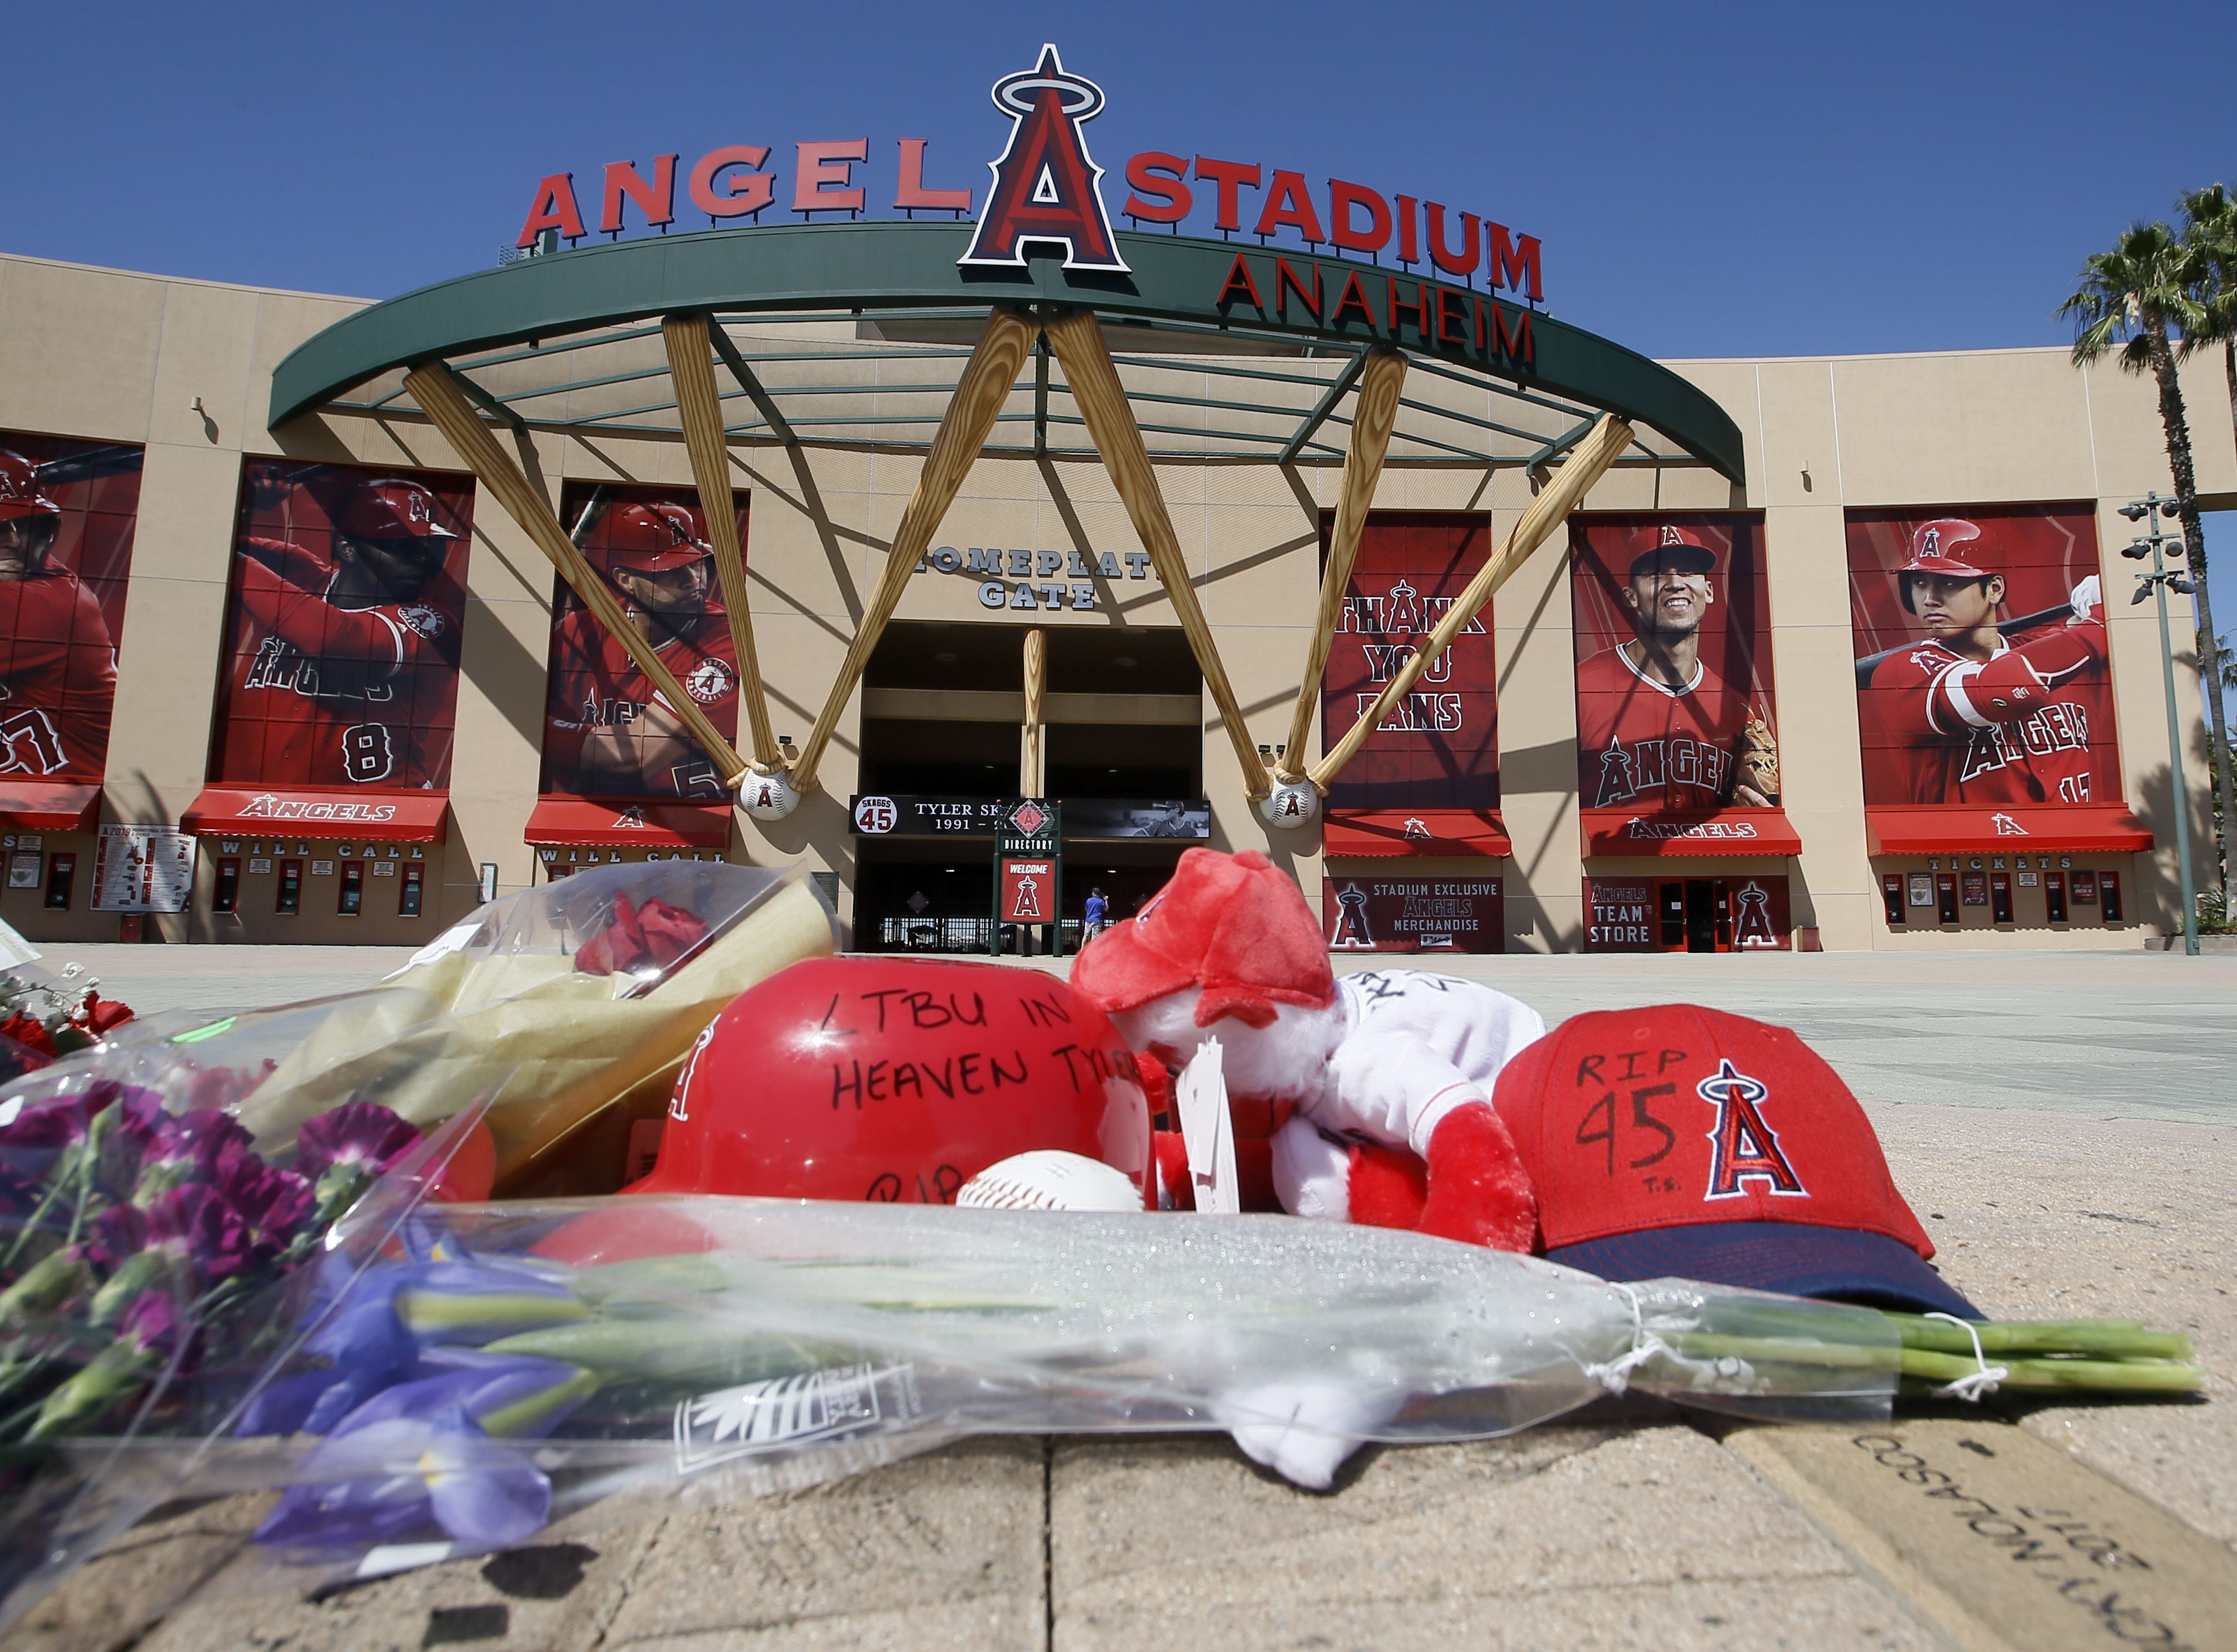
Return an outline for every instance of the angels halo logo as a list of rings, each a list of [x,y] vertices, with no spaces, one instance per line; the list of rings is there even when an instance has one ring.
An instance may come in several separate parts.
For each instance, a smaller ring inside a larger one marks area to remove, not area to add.
[[[1026,837],[1037,836],[1049,817],[1038,804],[1031,801],[1026,801],[1020,805],[1012,814],[1011,822],[1018,835]]]
[[[1013,122],[1001,158],[989,164],[994,177],[971,244],[959,265],[1023,268],[1027,242],[1062,243],[1065,269],[1128,273],[1129,268],[1118,254],[1099,188],[1103,170],[1089,156],[1081,127],[1103,109],[1105,97],[1099,85],[1065,70],[1055,45],[1046,43],[1034,69],[1006,76],[992,87],[993,101]]]

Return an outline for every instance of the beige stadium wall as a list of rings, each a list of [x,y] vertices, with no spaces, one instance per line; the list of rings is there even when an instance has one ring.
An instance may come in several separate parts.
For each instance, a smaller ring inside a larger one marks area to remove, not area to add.
[[[2120,503],[2169,482],[2151,387],[2111,370],[2074,371],[2058,348],[1892,356],[1673,363],[1719,400],[1745,433],[1750,473],[1745,492],[1699,466],[1615,472],[1586,500],[1585,510],[1747,509],[1764,512],[1786,808],[1805,845],[1791,868],[1794,918],[1832,948],[2054,945],[2128,947],[2174,921],[2172,811],[2156,624],[2150,606],[2128,607]],[[2126,796],[2161,847],[2134,860],[2127,926],[2050,931],[2023,905],[2012,931],[1892,934],[1880,916],[1877,868],[1865,851],[1843,525],[1847,508],[2094,500],[2105,569]],[[455,454],[419,420],[314,414],[274,433],[261,426],[274,366],[293,347],[362,301],[0,257],[0,429],[147,445],[103,819],[175,823],[202,784],[214,697],[234,516],[242,456],[277,454],[462,471]],[[206,840],[195,909],[159,922],[167,940],[392,942],[427,938],[476,904],[478,868],[494,865],[500,893],[528,886],[538,874],[521,830],[536,791],[553,573],[525,534],[485,497],[476,499],[447,842],[429,848],[426,915],[399,919],[386,882],[368,881],[366,916],[340,918],[327,885],[307,879],[301,917],[274,917],[267,883],[245,879],[240,914],[208,914],[214,845]],[[918,472],[914,457],[736,444],[736,484],[749,492],[749,561],[756,631],[778,731],[803,738],[834,677]],[[1503,809],[1515,852],[1509,862],[1409,860],[1404,873],[1504,876],[1510,950],[1576,950],[1582,922],[1568,568],[1558,539],[1518,573],[1496,601]],[[1255,741],[1285,740],[1318,585],[1317,515],[1335,503],[1338,467],[1165,464],[1159,468],[1177,529]],[[987,459],[978,464],[933,543],[1124,554],[1141,548],[1099,463]],[[846,806],[856,774],[859,689],[822,768],[822,788],[782,823],[739,823],[730,853],[757,864],[799,861],[840,875],[843,917],[855,880]],[[1277,832],[1257,819],[1208,697],[1198,739],[1217,847],[1263,849],[1294,871],[1316,903],[1323,869],[1316,832]],[[682,444],[537,433],[515,446],[553,502],[568,478],[689,485]],[[1382,508],[1486,512],[1503,534],[1528,502],[1519,470],[1390,469],[1376,501]],[[2218,361],[2184,370],[2202,491],[2214,506],[2237,502],[2237,456]],[[116,917],[89,910],[95,840],[84,836],[72,910],[46,912],[34,890],[0,895],[0,915],[34,939],[115,939]],[[1176,624],[1155,580],[1099,582],[1098,608],[1032,615],[1049,626]],[[973,578],[928,571],[912,580],[901,616],[1022,625],[1027,616],[980,607]],[[1594,862],[1603,876],[1662,868],[1778,871],[1778,862]],[[2181,716],[2202,758],[2201,709],[2194,672],[2177,672]],[[2195,841],[2210,841],[2202,761],[2189,763]],[[1396,871],[1398,862],[1351,861],[1340,870]]]

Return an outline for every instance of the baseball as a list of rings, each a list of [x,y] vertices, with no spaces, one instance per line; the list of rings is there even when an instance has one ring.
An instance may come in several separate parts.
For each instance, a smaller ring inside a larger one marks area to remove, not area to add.
[[[1017,1154],[995,1163],[966,1182],[955,1196],[956,1206],[981,1209],[1021,1209],[1097,1212],[1136,1212],[1144,1209],[1142,1193],[1132,1178],[1112,1166],[1079,1154],[1057,1150],[1037,1150]]]
[[[1270,795],[1258,804],[1262,816],[1269,823],[1280,827],[1302,827],[1312,822],[1319,809],[1319,793],[1309,781],[1288,782],[1276,779]]]
[[[749,770],[739,790],[740,803],[749,815],[760,820],[775,822],[788,817],[796,808],[800,800],[797,791],[782,772],[762,773]]]

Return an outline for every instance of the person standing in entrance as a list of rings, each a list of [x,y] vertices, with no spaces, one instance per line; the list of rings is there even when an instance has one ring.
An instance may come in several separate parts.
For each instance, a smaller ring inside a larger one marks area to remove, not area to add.
[[[1085,903],[1085,919],[1086,938],[1092,939],[1107,925],[1108,902],[1099,888],[1092,888]]]

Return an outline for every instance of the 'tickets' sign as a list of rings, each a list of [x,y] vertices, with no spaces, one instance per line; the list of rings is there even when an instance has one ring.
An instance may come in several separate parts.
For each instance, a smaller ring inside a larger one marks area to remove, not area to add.
[[[1366,524],[1333,639],[1322,687],[1323,750],[1336,745],[1437,625],[1488,552],[1488,519],[1476,515],[1377,512]],[[1468,623],[1446,653],[1429,664],[1408,695],[1394,704],[1330,790],[1330,809],[1388,813],[1396,825],[1410,812],[1429,809],[1489,810],[1499,805],[1495,661],[1488,608]]]
[[[1323,878],[1323,930],[1330,951],[1501,953],[1506,949],[1501,881],[1497,878]]]
[[[1000,863],[1000,920],[1005,922],[1040,923],[1053,921],[1056,915],[1056,862],[1052,859],[1004,858]]]

